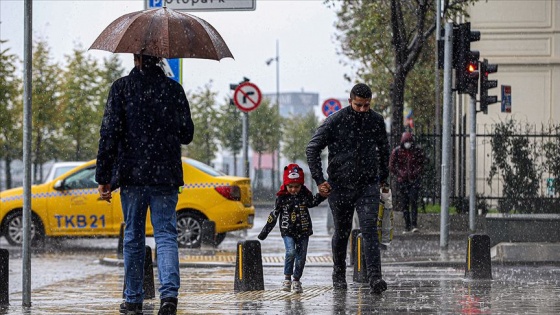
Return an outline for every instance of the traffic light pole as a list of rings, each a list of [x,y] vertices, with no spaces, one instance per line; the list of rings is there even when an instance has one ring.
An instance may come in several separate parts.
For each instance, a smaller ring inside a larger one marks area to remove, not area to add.
[[[447,252],[448,247],[449,225],[449,203],[450,183],[451,143],[452,106],[452,64],[453,42],[453,23],[445,23],[444,53],[444,68],[443,99],[442,140],[441,178],[441,192],[440,235],[440,252],[443,254]]]
[[[470,193],[469,202],[469,229],[471,232],[475,232],[476,198],[476,118],[477,114],[476,109],[476,96],[471,95],[470,98],[470,135],[469,139],[470,145],[470,156],[469,158],[471,167],[470,168],[470,175],[469,188]]]

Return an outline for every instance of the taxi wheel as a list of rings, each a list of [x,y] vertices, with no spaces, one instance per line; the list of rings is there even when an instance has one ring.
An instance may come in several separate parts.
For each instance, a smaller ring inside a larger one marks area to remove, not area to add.
[[[4,235],[9,244],[13,246],[21,246],[23,242],[23,215],[21,211],[15,211],[6,216],[6,217],[3,229],[4,231]],[[39,218],[34,214],[32,214],[31,227],[31,245],[36,246],[42,244],[42,240],[44,239],[44,230]]]
[[[178,247],[183,248],[198,248],[201,246],[201,242],[202,222],[206,219],[201,215],[197,213],[191,212],[182,212],[177,214]]]

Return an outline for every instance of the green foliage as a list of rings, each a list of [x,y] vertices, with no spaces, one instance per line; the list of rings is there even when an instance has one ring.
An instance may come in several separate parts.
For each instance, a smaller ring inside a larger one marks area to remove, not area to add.
[[[318,119],[312,111],[303,116],[294,116],[285,120],[283,129],[284,139],[282,150],[282,154],[291,162],[295,162],[298,160],[306,160],[306,155],[305,150],[309,141],[313,135],[319,124]]]
[[[101,91],[105,92],[107,83],[102,80],[101,71],[96,61],[91,57],[87,57],[84,50],[75,49],[72,55],[66,56],[67,64],[67,70],[62,74],[61,88],[64,92],[60,97],[60,107],[62,111],[62,138],[66,145],[61,148],[63,156],[67,156],[72,160],[89,160],[95,158],[97,151],[97,141],[99,137],[99,131],[104,109],[104,104],[102,100],[106,98],[106,94],[102,95]]]
[[[12,186],[10,168],[10,162],[20,157],[22,150],[22,111],[23,107],[22,92],[22,80],[16,75],[18,59],[16,55],[9,52],[9,49],[0,51],[0,159],[6,161],[6,167],[4,168],[6,181],[5,187],[9,188]],[[0,40],[0,45],[7,42]],[[4,184],[0,183],[0,190]]]
[[[498,207],[500,212],[507,213],[513,211],[531,213],[536,211],[535,198],[538,198],[539,183],[541,172],[541,166],[536,162],[540,151],[536,142],[530,141],[526,134],[530,133],[531,129],[529,125],[522,125],[512,119],[495,125],[495,135],[491,140],[493,159],[489,175],[487,181],[490,186],[494,177],[499,175],[500,182],[502,185],[502,197],[505,197],[499,201]]]
[[[227,98],[219,110],[218,123],[219,132],[216,134],[222,147],[232,153],[234,160],[234,167],[233,174],[237,176],[237,157],[242,149],[242,130],[243,126],[242,117],[242,113],[235,105],[230,105],[229,101]]]
[[[544,142],[542,150],[547,162],[544,163],[545,171],[547,171],[554,180],[552,184],[552,188],[556,193],[560,192],[560,129],[560,125],[549,126],[547,131],[548,135],[553,135],[556,137],[550,137]]]
[[[45,40],[35,42],[33,51],[32,64],[32,78],[33,82],[32,93],[32,144],[34,171],[34,182],[39,182],[43,176],[41,165],[47,161],[59,156],[63,144],[58,141],[62,133],[62,123],[63,115],[61,115],[60,95],[63,91],[60,85],[62,75],[62,71],[59,65],[51,60],[50,48]]]
[[[340,52],[347,58],[346,63],[352,67],[353,75],[346,78],[350,81],[359,81],[370,85],[375,93],[375,109],[391,116],[393,121],[391,134],[400,136],[403,130],[403,109],[406,104],[414,109],[416,122],[431,122],[433,118],[435,98],[433,82],[433,72],[435,61],[435,39],[433,35],[435,30],[436,2],[428,0],[411,1],[399,0],[346,0],[339,2],[327,0],[326,3],[338,8],[336,28],[338,29],[337,39],[340,43]],[[458,0],[456,1],[446,1],[442,9],[444,16],[449,17],[464,13],[464,8],[475,0]]]
[[[258,108],[249,113],[249,139],[252,150],[258,154],[258,161],[256,166],[257,174],[254,185],[259,189],[262,184],[261,159],[264,153],[271,153],[278,149],[278,144],[282,136],[281,129],[281,118],[275,106],[271,105],[269,99],[264,99],[261,103]],[[274,183],[270,186],[274,188]]]
[[[216,102],[217,92],[211,90],[211,86],[208,84],[203,88],[199,89],[194,93],[188,96],[190,104],[191,114],[195,128],[193,141],[187,148],[189,157],[200,161],[210,165],[215,156],[218,149],[217,137],[219,132],[216,123],[218,120],[218,113],[216,110]]]

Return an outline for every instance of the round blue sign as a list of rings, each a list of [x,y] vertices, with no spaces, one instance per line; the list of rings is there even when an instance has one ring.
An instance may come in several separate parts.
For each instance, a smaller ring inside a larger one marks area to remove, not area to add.
[[[328,117],[329,116],[342,108],[342,106],[339,100],[332,98],[325,100],[322,105],[322,111],[324,115]]]

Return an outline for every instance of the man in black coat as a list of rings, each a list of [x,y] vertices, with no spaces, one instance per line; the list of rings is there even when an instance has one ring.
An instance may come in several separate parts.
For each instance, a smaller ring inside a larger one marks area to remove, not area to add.
[[[135,67],[129,75],[115,81],[111,88],[107,102],[101,127],[97,160],[96,177],[101,198],[110,202],[111,198],[111,191],[120,185],[123,214],[126,226],[124,231],[125,301],[121,306],[120,313],[133,314],[142,314],[143,293],[142,289],[145,251],[145,229],[148,205],[151,210],[151,218],[157,250],[157,260],[160,285],[160,315],[176,313],[178,290],[180,285],[176,219],[176,209],[179,187],[184,185],[181,156],[181,144],[187,144],[192,141],[194,128],[187,99],[182,86],[166,76],[158,65],[159,58],[143,55],[134,55]]]
[[[386,185],[388,174],[389,146],[383,117],[370,108],[372,92],[366,84],[356,84],[351,91],[348,106],[329,116],[317,130],[308,145],[306,151],[308,164],[313,178],[321,191],[329,191],[329,204],[333,215],[335,230],[332,240],[333,264],[333,285],[335,289],[346,289],[346,255],[348,240],[351,231],[353,212],[357,212],[364,241],[364,251],[371,293],[380,294],[388,288],[382,277],[379,246],[377,235],[377,220],[380,194],[379,185]],[[324,178],[320,152],[328,146],[328,182]]]

